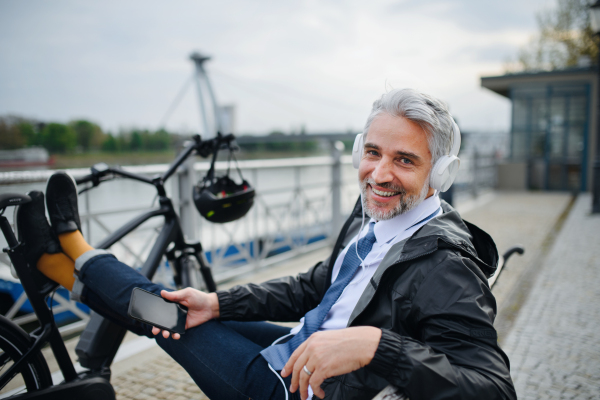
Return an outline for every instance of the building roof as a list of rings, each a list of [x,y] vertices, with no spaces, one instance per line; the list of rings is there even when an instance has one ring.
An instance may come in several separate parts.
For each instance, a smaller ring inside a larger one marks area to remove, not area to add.
[[[511,73],[499,76],[495,76],[481,77],[481,86],[497,93],[508,98],[510,88],[518,85],[533,84],[537,83],[540,84],[571,81],[589,81],[597,79],[598,69],[596,65],[589,67],[575,67],[566,69],[549,71]]]

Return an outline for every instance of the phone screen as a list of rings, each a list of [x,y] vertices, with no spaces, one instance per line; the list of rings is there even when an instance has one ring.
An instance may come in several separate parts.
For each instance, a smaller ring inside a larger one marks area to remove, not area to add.
[[[187,308],[177,303],[170,302],[158,295],[144,290],[140,288],[134,288],[132,292],[128,313],[129,316],[135,319],[169,331],[181,334],[185,333],[185,326],[187,315]]]

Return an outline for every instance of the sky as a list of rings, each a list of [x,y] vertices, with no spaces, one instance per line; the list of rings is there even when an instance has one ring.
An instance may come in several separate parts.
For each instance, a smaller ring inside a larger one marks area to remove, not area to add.
[[[47,121],[65,122],[75,119],[88,119],[113,132],[132,128],[157,129],[162,126],[180,133],[203,132],[196,88],[189,83],[194,71],[189,56],[194,50],[213,57],[205,65],[219,104],[235,106],[235,134],[265,134],[274,130],[286,132],[340,132],[361,130],[374,100],[392,88],[411,87],[444,100],[463,131],[507,131],[510,127],[510,101],[479,86],[481,76],[502,75],[504,62],[515,57],[520,46],[526,44],[537,30],[535,13],[554,6],[553,0],[432,0],[428,1],[352,0],[245,1],[241,0],[116,1],[0,0],[0,115],[16,115]],[[180,92],[184,95],[172,114],[167,113]]]

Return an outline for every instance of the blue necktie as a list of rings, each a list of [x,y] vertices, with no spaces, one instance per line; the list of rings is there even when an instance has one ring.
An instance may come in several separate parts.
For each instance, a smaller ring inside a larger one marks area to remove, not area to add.
[[[351,280],[363,260],[371,250],[375,240],[374,228],[375,222],[370,222],[367,235],[351,245],[344,258],[337,277],[325,294],[320,304],[314,309],[308,312],[304,318],[304,325],[296,335],[286,343],[273,345],[261,351],[262,355],[275,370],[281,370],[285,365],[294,351],[298,347],[311,335],[318,330],[330,310]]]

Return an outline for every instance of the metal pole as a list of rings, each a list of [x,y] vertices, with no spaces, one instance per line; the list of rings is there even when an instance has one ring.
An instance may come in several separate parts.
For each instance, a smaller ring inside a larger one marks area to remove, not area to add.
[[[90,216],[91,215],[89,191],[85,192],[84,196],[86,208],[86,213],[87,217],[86,220],[86,239],[88,243],[93,243],[92,237],[91,234],[91,226],[92,220]]]
[[[196,69],[195,78],[197,87],[200,109],[204,130],[203,134],[208,137],[212,137],[216,134],[209,127],[206,110],[206,104],[205,104],[201,85],[202,85],[201,81],[203,80],[207,83],[207,78],[205,72],[203,68],[203,63],[211,58],[202,55],[198,53],[193,53],[189,58],[194,62]],[[210,85],[209,90],[210,92]]]
[[[222,132],[223,125],[221,120],[222,116],[221,111],[217,103],[216,98],[207,74],[201,63],[198,68],[202,71],[202,75],[204,79],[213,107],[215,122],[215,127],[216,127],[215,131],[218,131],[225,134],[229,132]]]
[[[197,240],[198,235],[197,214],[194,203],[192,193],[192,189],[196,182],[194,166],[194,158],[190,157],[180,166],[177,176],[178,186],[179,212],[182,230],[187,240],[192,241]]]
[[[478,193],[478,168],[479,160],[478,162],[479,157],[478,152],[476,148],[474,148],[472,158],[471,175],[472,173],[471,187],[472,195],[475,199],[476,198]]]
[[[344,149],[344,143],[340,141],[336,141],[331,143],[332,150],[331,153],[333,161],[331,173],[332,208],[332,236],[334,239],[341,228],[343,223],[342,216],[341,191],[342,183],[341,163],[341,159]]]
[[[595,123],[597,136],[596,137],[596,151],[593,168],[593,188],[592,209],[592,213],[600,213],[600,40],[598,44],[598,61],[597,68],[598,72],[596,86],[596,110],[597,110]],[[597,35],[599,40],[600,39],[600,35]]]

